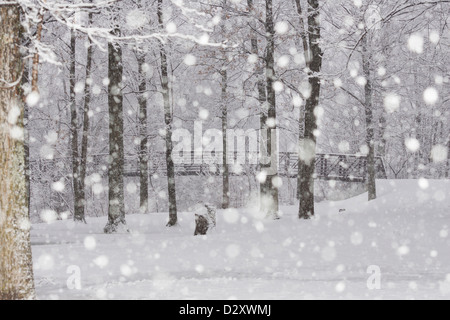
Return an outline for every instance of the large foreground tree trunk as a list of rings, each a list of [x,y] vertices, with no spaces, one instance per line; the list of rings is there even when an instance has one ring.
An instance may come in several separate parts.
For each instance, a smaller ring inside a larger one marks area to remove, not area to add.
[[[319,12],[319,0],[308,0],[307,37],[306,32],[301,35],[303,40],[304,49],[306,62],[309,69],[309,84],[312,92],[306,102],[304,120],[304,135],[299,140],[299,193],[300,197],[299,216],[300,219],[308,219],[315,215],[314,196],[314,185],[316,146],[317,138],[316,140],[317,121],[315,111],[319,104],[321,88],[321,83],[320,74],[322,66],[322,51],[320,47],[321,31]],[[302,30],[304,27],[300,1],[296,1],[298,11],[302,25]]]
[[[108,94],[109,116],[109,194],[108,222],[104,229],[105,233],[113,233],[126,230],[124,195],[124,146],[123,135],[124,129],[123,106],[122,83],[123,70],[122,59],[122,50],[119,45],[110,42],[108,45],[109,65],[108,75],[109,79]],[[115,33],[120,34],[117,28]]]
[[[0,143],[0,277],[0,300],[15,299],[35,299],[33,276],[30,237],[30,225],[24,162],[25,158],[24,149],[23,109],[22,94],[20,86],[23,66],[20,51],[20,7],[16,5],[1,5],[0,10]]]

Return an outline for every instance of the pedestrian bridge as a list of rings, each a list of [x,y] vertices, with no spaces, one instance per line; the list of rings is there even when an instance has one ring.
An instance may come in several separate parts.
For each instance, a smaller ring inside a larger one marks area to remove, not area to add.
[[[367,157],[356,155],[334,154],[316,154],[316,179],[350,182],[365,182],[367,175]],[[175,172],[177,176],[219,176],[223,174],[222,153],[213,154],[198,154],[193,152],[190,154],[182,155],[175,160]],[[54,182],[70,172],[70,158],[60,158],[51,160],[39,160],[30,162],[31,177],[33,181],[41,181],[44,172],[47,178],[54,175]],[[235,153],[228,155],[229,162],[234,164],[229,165],[229,172],[231,176],[256,176],[260,169],[255,160],[256,154],[245,154]],[[279,176],[289,178],[297,178],[298,174],[299,158],[297,153],[290,153],[284,152],[279,154],[278,172]],[[164,152],[149,154],[149,175],[167,176],[167,172]],[[107,176],[108,154],[89,156],[88,174],[99,173],[103,176]],[[125,157],[124,176],[131,177],[139,177],[139,163],[137,155]],[[382,157],[376,157],[376,169],[377,179],[387,179],[386,169]]]

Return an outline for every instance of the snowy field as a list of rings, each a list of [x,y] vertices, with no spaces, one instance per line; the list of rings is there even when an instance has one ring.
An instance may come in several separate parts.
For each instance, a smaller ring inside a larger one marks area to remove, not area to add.
[[[180,213],[180,226],[174,229],[164,228],[167,214],[127,215],[127,221],[131,234],[106,235],[102,233],[107,217],[88,219],[88,225],[76,225],[69,221],[58,221],[51,224],[38,224],[33,226],[32,239],[37,294],[40,299],[450,299],[450,181],[409,180],[405,181],[378,181],[379,199],[368,204],[364,195],[346,201],[317,204],[317,217],[311,221],[299,221],[296,217],[297,207],[283,207],[283,218],[278,221],[261,220],[256,210],[251,208],[218,212],[218,224],[216,230],[206,237],[194,237],[194,213]],[[379,270],[380,287],[376,288]]]

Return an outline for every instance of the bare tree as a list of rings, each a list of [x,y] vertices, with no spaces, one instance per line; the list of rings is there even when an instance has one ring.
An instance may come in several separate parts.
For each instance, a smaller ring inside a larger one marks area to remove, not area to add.
[[[228,132],[227,134],[228,126],[228,108],[227,104],[228,90],[228,73],[226,65],[227,61],[226,55],[223,49],[222,52],[222,57],[224,65],[222,66],[222,70],[220,70],[221,76],[221,93],[222,115],[222,121],[223,163],[223,168],[222,177],[223,181],[222,198],[222,209],[228,209],[230,205],[230,178],[228,162]],[[226,20],[226,16],[225,9],[226,11],[227,0],[223,0],[222,6],[223,12],[222,16],[222,20]],[[223,23],[221,29],[222,37],[225,37],[225,28]]]
[[[228,209],[230,205],[230,179],[228,161],[228,136],[227,132],[228,128],[228,119],[227,96],[227,89],[228,73],[225,66],[221,72],[222,79],[221,84],[222,90],[221,94],[222,112],[222,122],[223,156],[223,168],[222,177],[223,181],[222,198],[222,209]]]
[[[139,164],[140,186],[140,207],[141,213],[147,213],[149,200],[148,196],[149,186],[149,180],[148,159],[149,155],[148,140],[148,133],[147,100],[146,96],[147,88],[147,82],[145,68],[145,54],[141,53],[138,53],[138,66],[140,74],[139,93],[138,101],[139,105],[139,134],[140,138],[139,153]]]
[[[256,70],[258,98],[260,114],[260,129],[261,135],[260,140],[260,149],[267,151],[268,149],[268,138],[267,133],[269,129],[267,125],[268,115],[267,104],[266,81],[264,74],[264,66],[260,57],[258,42],[257,26],[252,21],[250,24],[250,31],[251,53],[258,58],[258,62],[256,64]],[[268,179],[263,180],[260,184],[260,193],[261,197],[260,201],[262,210],[266,205],[265,196],[269,191]],[[270,170],[270,164],[268,167],[268,161],[271,161],[265,157],[260,157],[260,167],[262,171],[266,170]],[[250,15],[254,21],[255,14],[256,14],[253,0],[247,0],[247,4]]]
[[[30,157],[30,153],[29,118],[30,108],[25,99],[24,108],[24,125],[25,133],[24,139],[25,157],[25,175],[27,187],[27,200],[28,206],[30,206],[31,200],[31,180]],[[31,88],[32,92],[39,93],[39,85],[38,87],[39,74],[40,56],[37,49],[33,56],[31,70],[29,73],[28,68],[24,67],[24,71],[23,80],[24,84],[31,80]],[[36,28],[36,40],[38,43],[41,42],[44,19],[44,10],[41,8],[38,14],[38,22]],[[24,42],[30,41],[25,37],[23,37]],[[26,79],[30,77],[30,72],[31,74],[31,79]]]
[[[371,54],[371,50],[369,44],[368,35],[366,34],[362,40],[362,50],[363,70],[366,81],[365,88],[364,87],[365,95],[364,105],[365,109],[366,129],[366,145],[368,146],[369,152],[367,158],[367,177],[368,197],[369,201],[375,200],[377,198],[376,183],[375,151],[374,117],[373,114],[373,91],[371,71],[371,63],[372,59]]]
[[[84,196],[81,190],[81,181],[79,144],[78,131],[79,127],[75,88],[76,84],[76,30],[71,30],[70,46],[69,87],[69,96],[71,120],[70,125],[71,152],[72,160],[72,181],[74,197],[74,221],[85,222],[84,213]]]
[[[171,227],[176,225],[178,220],[177,215],[176,182],[175,179],[175,169],[174,162],[172,157],[173,149],[172,135],[173,117],[170,101],[170,90],[169,85],[168,64],[166,50],[164,45],[161,41],[160,53],[161,63],[161,82],[164,105],[165,129],[166,155],[167,176],[168,182],[169,215],[169,220],[167,226]],[[163,0],[158,0],[158,7],[157,12],[160,29],[164,30],[163,11]]]
[[[275,79],[275,30],[273,4],[273,0],[266,0],[266,18],[265,22],[266,40],[267,41],[266,48],[265,64],[266,70],[266,94],[267,115],[266,122],[262,125],[264,126],[262,135],[266,141],[266,148],[267,154],[270,159],[266,165],[261,169],[267,173],[261,192],[261,196],[264,200],[265,204],[265,210],[268,217],[278,218],[279,204],[279,195],[277,183],[278,175],[278,143],[276,134],[277,130],[276,95],[274,87]]]
[[[85,82],[84,95],[83,118],[83,124],[81,146],[81,157],[79,165],[80,165],[79,192],[82,199],[82,207],[80,204],[80,210],[81,216],[83,221],[86,222],[85,217],[85,211],[87,199],[86,195],[85,184],[87,170],[88,158],[88,148],[90,125],[90,114],[91,94],[92,72],[93,50],[93,45],[92,40],[88,37],[87,59],[86,66]],[[89,11],[88,16],[88,24],[92,25],[93,13]]]
[[[109,119],[109,168],[108,172],[109,182],[109,197],[108,222],[104,229],[105,233],[113,233],[117,232],[126,225],[124,198],[124,142],[123,138],[124,132],[123,103],[122,86],[123,69],[122,58],[122,50],[119,44],[109,41],[108,46],[108,76],[109,80],[108,91]],[[119,26],[115,24],[113,34],[117,37],[120,33]]]
[[[317,126],[317,120],[315,111],[319,104],[321,89],[321,81],[320,74],[322,67],[322,60],[323,54],[320,45],[321,33],[319,0],[308,0],[307,21],[307,25],[305,28],[302,6],[300,0],[296,0],[296,4],[301,24],[301,35],[304,48],[305,58],[309,72],[309,83],[311,91],[309,97],[306,102],[304,120],[304,136],[300,137],[299,146],[299,190],[300,198],[299,219],[308,219],[315,215],[314,200],[314,183],[316,146],[317,140],[316,134]]]

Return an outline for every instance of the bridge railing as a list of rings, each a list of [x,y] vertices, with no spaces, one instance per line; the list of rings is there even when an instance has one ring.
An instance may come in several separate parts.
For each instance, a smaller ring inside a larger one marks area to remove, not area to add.
[[[355,182],[365,182],[367,174],[367,158],[363,156],[338,154],[316,154],[316,178],[319,179]],[[200,153],[192,152],[187,154],[180,154],[175,157],[175,171],[178,176],[220,176],[223,172],[223,153]],[[230,175],[247,175],[256,173],[259,169],[257,153],[242,153],[234,152],[228,154],[227,158],[229,162]],[[279,175],[283,177],[296,178],[298,175],[299,157],[297,153],[290,153],[284,152],[279,154],[278,163],[277,163]],[[70,166],[70,158],[59,158],[61,159],[32,161],[29,166],[32,172],[49,172],[54,171],[55,167],[64,164]],[[166,175],[167,171],[164,152],[149,154],[149,175]],[[108,155],[102,154],[89,157],[88,165],[89,171],[107,175]],[[137,156],[126,156],[124,167],[124,176],[139,176],[139,164]],[[376,157],[376,170],[378,179],[386,179],[387,177],[382,157]]]

